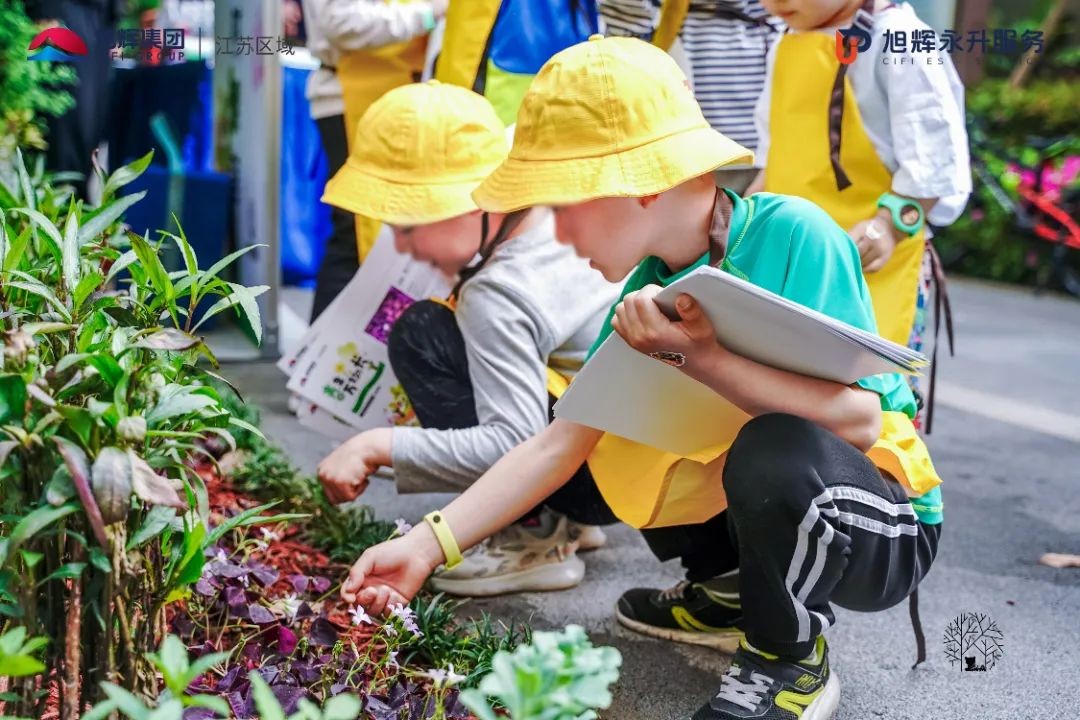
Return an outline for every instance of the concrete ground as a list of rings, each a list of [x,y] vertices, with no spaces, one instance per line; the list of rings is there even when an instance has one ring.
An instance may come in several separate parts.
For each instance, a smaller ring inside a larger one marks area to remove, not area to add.
[[[1080,553],[1080,303],[1018,290],[955,280],[950,285],[957,321],[957,356],[940,361],[938,410],[929,443],[945,483],[946,520],[938,561],[919,592],[929,660],[914,672],[915,644],[905,604],[882,613],[866,614],[837,610],[838,625],[829,631],[833,666],[844,688],[838,720],[1007,720],[1074,717],[1075,696],[1080,687],[1080,569],[1055,570],[1036,563],[1046,551]],[[609,531],[609,547],[586,556],[589,573],[581,587],[563,593],[514,596],[469,604],[472,610],[485,609],[504,619],[526,619],[539,629],[581,623],[597,643],[615,645],[625,661],[612,708],[602,714],[611,720],[682,720],[712,694],[730,658],[714,651],[652,640],[621,630],[612,620],[612,608],[620,593],[633,586],[668,586],[680,579],[677,566],[657,564],[636,532],[621,526]],[[329,441],[306,430],[286,414],[285,378],[270,364],[227,365],[225,371],[264,412],[264,427],[306,471],[332,448]],[[987,673],[961,672],[945,660],[942,637],[949,621],[968,610],[989,613],[1004,634],[1004,657]],[[447,500],[448,495],[396,496],[388,482],[376,482],[364,498],[384,517],[415,521]]]

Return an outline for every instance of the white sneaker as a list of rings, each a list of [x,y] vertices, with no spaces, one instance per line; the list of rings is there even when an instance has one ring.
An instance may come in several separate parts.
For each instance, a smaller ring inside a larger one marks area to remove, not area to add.
[[[596,550],[605,546],[607,541],[607,536],[600,526],[580,524],[574,521],[568,520],[568,531],[571,538],[577,541],[579,552],[586,552]]]
[[[567,589],[578,585],[584,577],[585,565],[576,553],[578,543],[571,538],[568,519],[544,509],[538,527],[528,527],[520,523],[513,524],[467,552],[462,563],[451,570],[440,570],[429,581],[435,591],[457,596],[482,597],[521,592],[549,591]],[[548,525],[552,529],[545,535],[538,534],[538,529]]]

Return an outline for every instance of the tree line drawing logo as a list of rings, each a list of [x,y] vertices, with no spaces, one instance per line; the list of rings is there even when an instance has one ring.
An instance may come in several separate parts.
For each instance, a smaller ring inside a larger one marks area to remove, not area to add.
[[[1004,637],[995,620],[985,613],[965,612],[954,618],[946,627],[943,638],[945,655],[951,667],[958,664],[960,672],[985,672],[993,669],[1004,654]]]

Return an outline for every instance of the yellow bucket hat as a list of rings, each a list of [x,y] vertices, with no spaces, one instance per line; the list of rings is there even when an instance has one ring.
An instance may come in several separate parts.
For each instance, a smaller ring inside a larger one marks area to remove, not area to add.
[[[659,193],[724,165],[753,162],[753,153],[710,127],[677,63],[662,50],[638,39],[597,36],[555,54],[540,70],[523,99],[510,155],[472,194],[478,206],[490,212],[507,212],[531,206],[572,204],[603,197],[640,197]]]
[[[387,223],[401,225],[429,224],[477,210],[470,193],[505,157],[509,146],[504,127],[487,99],[467,89],[432,81],[402,86],[388,92],[370,106],[359,121],[351,151],[345,165],[328,181],[322,198],[323,202]]]

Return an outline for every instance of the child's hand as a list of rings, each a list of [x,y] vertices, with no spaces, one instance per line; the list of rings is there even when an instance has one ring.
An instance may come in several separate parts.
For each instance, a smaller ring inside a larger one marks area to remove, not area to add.
[[[611,326],[631,347],[645,354],[658,353],[679,353],[689,359],[718,347],[713,327],[694,299],[688,295],[680,295],[675,305],[681,320],[673,321],[664,315],[654,300],[661,288],[655,285],[649,285],[624,297],[616,309]]]
[[[891,257],[898,242],[902,239],[894,227],[890,217],[883,217],[880,213],[871,218],[859,223],[850,231],[850,235],[855,242],[860,253],[863,268],[865,272],[875,272],[881,269]]]
[[[338,447],[318,465],[317,473],[328,499],[334,503],[339,503],[354,500],[364,492],[368,484],[368,477],[382,466],[391,464],[391,429],[385,428],[373,430],[358,434]]]
[[[441,550],[427,527],[418,527],[405,536],[388,541],[372,547],[365,551],[352,567],[342,587],[341,596],[348,603],[362,605],[370,614],[382,614],[389,605],[409,603],[435,568],[443,559]],[[429,538],[422,535],[426,532]]]

